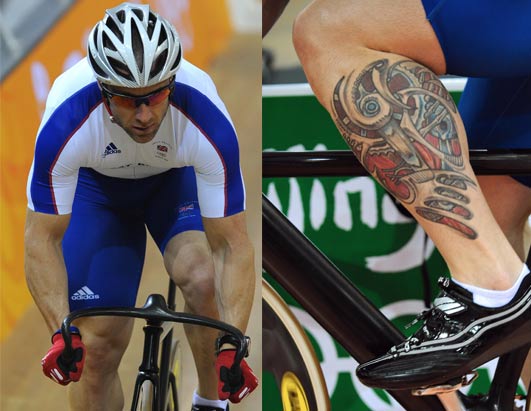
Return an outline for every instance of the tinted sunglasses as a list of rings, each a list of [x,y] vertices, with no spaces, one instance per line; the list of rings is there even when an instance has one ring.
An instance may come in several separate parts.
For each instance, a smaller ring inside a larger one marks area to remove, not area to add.
[[[169,84],[158,89],[148,94],[140,96],[135,96],[111,91],[102,84],[100,84],[104,97],[108,99],[112,99],[117,106],[130,109],[138,108],[142,103],[151,106],[156,105],[162,102],[170,96],[174,89],[174,82],[172,78]]]

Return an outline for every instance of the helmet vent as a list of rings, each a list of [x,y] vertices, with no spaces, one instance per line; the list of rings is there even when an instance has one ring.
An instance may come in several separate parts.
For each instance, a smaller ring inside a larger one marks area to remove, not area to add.
[[[92,53],[88,53],[88,56],[92,67],[96,73],[98,75],[102,77],[103,78],[108,78],[108,74],[104,71],[101,68],[96,62],[93,57]]]
[[[136,9],[136,8],[131,10],[133,14],[134,13],[137,16],[140,21],[143,21],[144,18],[143,13],[140,9]]]
[[[171,70],[175,70],[179,66],[181,59],[182,50],[180,47],[179,50],[178,55],[174,62],[173,67],[172,65]]]
[[[122,24],[125,23],[125,12],[122,10],[121,10],[116,13],[116,16],[118,19]]]
[[[103,32],[102,34],[103,46],[111,50],[115,51],[117,50],[115,44],[112,42],[107,33]]]
[[[158,43],[157,45],[159,46],[164,43],[167,39],[167,34],[165,30],[162,30],[160,33]]]
[[[146,30],[149,38],[152,39],[155,26],[155,23],[157,20],[156,16],[153,15],[153,13],[150,13]]]
[[[132,22],[131,32],[132,38],[132,43],[136,64],[139,69],[142,70],[144,63],[144,45],[142,41],[141,35],[138,28],[136,24]]]
[[[154,62],[153,62],[150,73],[150,77],[154,76],[161,71],[166,61],[168,52],[167,49],[160,53],[160,54]]]
[[[106,23],[105,21],[107,27],[109,28],[111,32],[117,36],[121,43],[124,40],[122,31],[118,26],[116,22],[112,19],[107,19]],[[108,44],[112,43],[112,40],[111,42],[108,38],[104,40],[105,42],[105,46],[108,47]],[[116,50],[116,48],[113,49]]]
[[[126,79],[133,81],[135,80],[132,75],[130,71],[126,65],[112,57],[108,58],[110,64],[116,72]]]

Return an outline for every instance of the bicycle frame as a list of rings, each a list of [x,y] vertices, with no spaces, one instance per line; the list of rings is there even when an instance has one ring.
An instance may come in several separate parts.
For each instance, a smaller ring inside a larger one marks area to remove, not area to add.
[[[263,231],[262,252],[264,269],[290,294],[295,298],[307,312],[359,362],[364,362],[384,353],[392,346],[403,340],[403,336],[363,294],[263,195],[262,199]],[[314,152],[291,153],[273,152],[263,153],[263,177],[338,176],[358,176],[367,174],[350,151]],[[514,395],[526,352],[526,347],[502,356],[489,395],[492,408],[479,408],[490,404],[468,403],[469,410],[486,410],[509,409],[506,405],[514,402]],[[471,162],[477,174],[531,174],[531,150],[520,150],[497,152],[482,151],[470,151]],[[444,407],[436,397],[413,397],[408,391],[389,391],[391,395],[407,410],[444,411]],[[513,386],[512,393],[508,390],[507,386]],[[492,407],[500,404],[506,404],[499,408]],[[507,363],[513,366],[500,366]]]
[[[170,280],[167,303],[163,296],[159,294],[152,294],[148,296],[145,305],[139,308],[131,307],[99,307],[77,310],[67,315],[61,325],[61,331],[65,344],[63,355],[67,360],[73,356],[73,350],[71,342],[70,326],[74,320],[84,317],[107,316],[117,316],[133,318],[140,318],[146,320],[147,324],[144,328],[144,347],[142,359],[135,385],[132,409],[136,409],[140,387],[144,381],[148,380],[152,382],[154,387],[153,406],[155,410],[161,410],[166,397],[169,373],[167,361],[162,361],[160,371],[158,367],[159,344],[165,322],[175,322],[213,328],[232,335],[236,338],[237,342],[235,361],[232,367],[237,368],[248,351],[248,340],[239,329],[226,323],[203,316],[173,311],[175,307],[175,284]],[[172,336],[172,330],[169,330],[162,342],[163,358],[170,352]]]

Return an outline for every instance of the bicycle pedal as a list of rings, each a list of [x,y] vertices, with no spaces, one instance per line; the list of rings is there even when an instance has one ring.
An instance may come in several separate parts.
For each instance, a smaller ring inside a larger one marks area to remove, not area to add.
[[[453,392],[458,390],[463,387],[470,385],[478,376],[478,371],[473,371],[459,378],[453,379],[443,384],[417,388],[412,390],[412,395],[417,396],[421,396],[443,394]]]

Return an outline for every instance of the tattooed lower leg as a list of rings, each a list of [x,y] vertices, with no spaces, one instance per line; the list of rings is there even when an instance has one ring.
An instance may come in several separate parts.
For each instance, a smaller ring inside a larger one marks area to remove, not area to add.
[[[393,195],[405,204],[411,204],[419,216],[432,222],[444,225],[471,239],[477,238],[477,233],[470,225],[473,215],[469,208],[470,201],[466,191],[477,186],[465,173],[464,159],[457,130],[457,109],[451,97],[435,74],[424,67],[410,60],[403,60],[390,64],[389,60],[383,59],[371,63],[358,74],[354,73],[340,79],[334,90],[332,103],[334,120],[345,140],[364,167]]]

